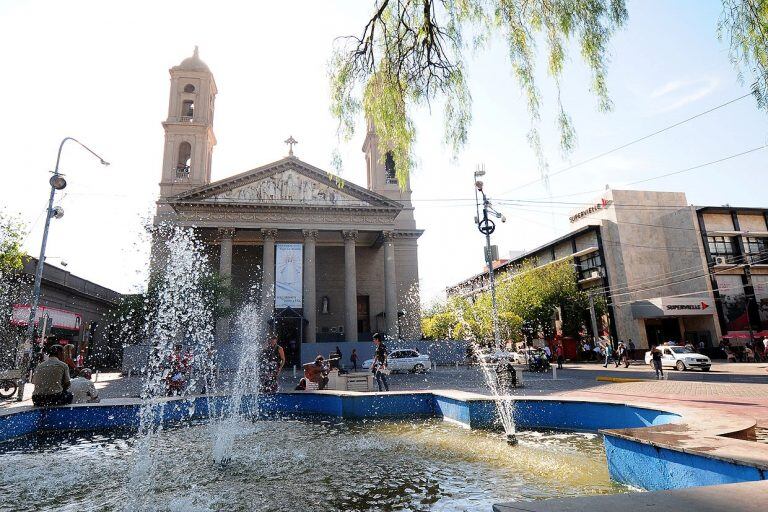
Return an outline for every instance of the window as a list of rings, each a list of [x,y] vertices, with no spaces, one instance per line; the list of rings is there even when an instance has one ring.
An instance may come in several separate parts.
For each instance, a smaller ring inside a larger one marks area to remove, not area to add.
[[[768,263],[768,238],[762,237],[763,238],[755,237],[745,237],[745,248],[747,255],[747,259],[751,264]]]
[[[195,91],[195,86],[191,84],[186,84],[183,90],[184,90],[185,93],[194,93]]]
[[[722,236],[708,236],[708,244],[710,253],[713,263],[717,262],[716,258],[720,257],[725,258],[726,262],[732,263],[736,254],[736,248],[732,237]]]
[[[178,158],[176,168],[176,178],[186,178],[190,176],[191,156],[191,144],[188,142],[182,142],[179,146]]]
[[[184,100],[182,106],[182,112],[181,114],[182,120],[191,120],[194,116],[194,102],[191,100]]]
[[[598,271],[602,268],[602,263],[599,251],[595,251],[587,255],[577,258],[578,279],[581,280],[591,278],[594,271]]]
[[[387,152],[385,156],[385,170],[386,174],[385,178],[387,183],[392,183],[397,184],[398,182],[396,175],[395,163],[394,158],[392,152]]]

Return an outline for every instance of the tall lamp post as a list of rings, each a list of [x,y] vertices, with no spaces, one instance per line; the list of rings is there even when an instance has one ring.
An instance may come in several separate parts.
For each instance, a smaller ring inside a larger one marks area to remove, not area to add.
[[[17,367],[21,372],[19,387],[17,398],[18,402],[22,400],[30,362],[29,357],[34,340],[35,320],[41,293],[41,283],[45,260],[45,254],[51,219],[63,217],[63,208],[53,206],[55,191],[65,189],[67,182],[59,171],[59,166],[63,147],[68,140],[76,143],[100,160],[101,165],[109,166],[108,162],[88,147],[76,139],[66,136],[61,142],[58,150],[55,168],[49,182],[51,186],[39,258],[37,263],[34,281],[32,298],[30,304],[30,312],[25,340],[17,355]]]
[[[485,175],[485,171],[484,166],[478,168],[474,173],[475,183],[476,208],[477,214],[474,220],[480,232],[485,236],[486,240],[485,257],[488,268],[492,307],[492,316],[494,341],[496,349],[501,348],[501,344],[499,328],[493,263],[494,259],[490,235],[495,231],[496,227],[494,221],[489,218],[489,214],[506,222],[506,217],[494,209],[491,203],[484,192],[484,183],[478,179]],[[482,217],[480,211],[482,205]],[[479,200],[482,195],[482,202]]]

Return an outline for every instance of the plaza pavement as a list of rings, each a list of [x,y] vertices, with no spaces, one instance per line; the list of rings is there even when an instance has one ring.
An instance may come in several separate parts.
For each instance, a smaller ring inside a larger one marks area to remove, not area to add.
[[[627,369],[611,365],[607,368],[595,363],[565,365],[554,380],[552,371],[542,374],[522,373],[524,387],[513,392],[517,395],[540,396],[560,396],[576,398],[617,400],[659,405],[675,403],[700,408],[737,412],[754,417],[760,426],[768,429],[768,363],[714,363],[711,372],[665,370],[666,380],[656,381],[650,367],[638,362]],[[454,389],[484,394],[489,394],[481,370],[478,366],[437,367],[428,374],[399,374],[390,376],[391,390],[413,390]],[[100,373],[95,384],[104,400],[140,396],[143,378],[139,376],[126,377],[116,373]],[[281,390],[292,390],[300,375],[293,376],[293,368],[286,368],[281,376],[280,383]],[[30,404],[32,386],[27,386],[23,402],[0,402],[0,409]],[[611,377],[648,379],[641,382],[613,382],[597,381],[598,377]],[[220,376],[219,389],[228,389],[233,373],[224,373]]]

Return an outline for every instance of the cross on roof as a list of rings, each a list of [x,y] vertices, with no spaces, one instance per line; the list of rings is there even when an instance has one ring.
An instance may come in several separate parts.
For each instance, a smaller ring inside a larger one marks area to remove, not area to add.
[[[288,136],[290,137],[283,142],[289,145],[289,156],[294,156],[293,150],[293,146],[299,142],[296,140],[291,136]]]

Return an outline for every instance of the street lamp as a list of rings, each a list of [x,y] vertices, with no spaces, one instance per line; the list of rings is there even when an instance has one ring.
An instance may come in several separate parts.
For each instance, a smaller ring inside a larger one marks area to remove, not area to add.
[[[492,307],[493,335],[496,349],[501,348],[501,344],[498,320],[498,314],[496,296],[492,249],[490,235],[495,231],[496,226],[493,220],[489,218],[489,214],[501,220],[502,223],[506,221],[506,217],[499,212],[495,210],[486,195],[484,189],[484,184],[479,178],[485,175],[485,170],[483,165],[474,172],[476,204],[476,213],[475,222],[480,232],[485,235],[486,241],[485,257],[488,268]],[[481,203],[478,195],[478,191],[482,197],[482,218],[480,215],[480,209]]]
[[[35,319],[41,292],[41,283],[45,259],[45,253],[51,218],[60,219],[64,213],[62,208],[53,206],[55,191],[66,188],[67,182],[59,171],[59,166],[63,147],[68,140],[76,143],[100,160],[101,165],[109,166],[108,162],[92,150],[76,139],[66,136],[61,142],[58,150],[55,169],[49,181],[51,187],[40,253],[36,268],[32,298],[30,304],[30,311],[25,341],[17,355],[17,366],[21,372],[17,401],[22,401],[24,387],[27,377],[29,361],[29,353],[33,343],[35,326]]]

